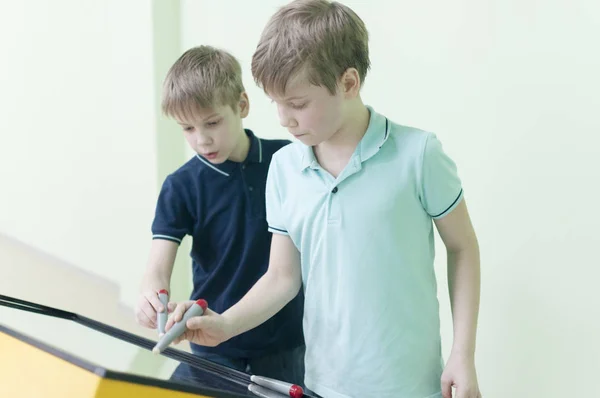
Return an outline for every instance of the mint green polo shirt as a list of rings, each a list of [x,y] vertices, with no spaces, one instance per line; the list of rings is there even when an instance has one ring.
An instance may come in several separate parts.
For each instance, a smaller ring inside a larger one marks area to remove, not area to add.
[[[320,167],[311,148],[297,142],[282,148],[273,156],[268,175],[266,193],[267,221],[271,232],[289,235],[300,253],[305,300],[303,326],[307,349],[305,382],[308,388],[325,397],[429,398],[440,397],[440,379],[443,368],[436,280],[434,272],[434,219],[444,217],[462,200],[462,188],[455,164],[444,152],[441,143],[433,133],[396,124],[368,107],[371,116],[368,128],[344,170],[335,178]]]

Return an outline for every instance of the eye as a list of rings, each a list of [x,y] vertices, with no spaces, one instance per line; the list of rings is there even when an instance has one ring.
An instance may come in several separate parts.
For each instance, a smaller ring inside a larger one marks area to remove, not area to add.
[[[300,110],[306,107],[307,103],[297,104],[292,103],[290,105],[293,109]]]
[[[184,127],[183,130],[186,132],[190,132],[194,130],[194,128],[192,127],[186,126],[188,127]]]
[[[212,127],[216,126],[222,121],[220,120],[216,120],[218,121],[213,121],[206,123],[207,126]]]

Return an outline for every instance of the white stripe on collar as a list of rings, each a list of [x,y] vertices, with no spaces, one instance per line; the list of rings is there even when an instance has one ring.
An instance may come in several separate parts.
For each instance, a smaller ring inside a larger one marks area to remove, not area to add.
[[[262,163],[262,143],[260,139],[261,138],[256,137],[258,141],[259,147],[259,163]]]
[[[205,164],[209,167],[218,172],[228,177],[229,175],[229,174],[219,169],[213,165],[209,162],[204,159],[198,154],[196,154],[196,157]]]

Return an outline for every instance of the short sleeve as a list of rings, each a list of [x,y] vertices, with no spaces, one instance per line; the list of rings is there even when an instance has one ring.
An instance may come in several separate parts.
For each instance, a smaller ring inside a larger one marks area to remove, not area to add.
[[[463,195],[462,184],[457,172],[456,165],[444,151],[441,143],[435,135],[430,133],[427,137],[423,153],[422,161],[421,180],[421,202],[424,209],[432,218],[437,219],[449,214],[460,202]]]
[[[191,234],[193,224],[191,215],[186,203],[186,195],[183,186],[176,184],[173,177],[169,175],[163,184],[158,199],[155,212],[155,217],[152,226],[153,239],[163,239],[172,241],[177,243],[181,243],[186,234]]]
[[[281,197],[280,188],[281,188],[278,179],[278,174],[276,158],[273,158],[268,171],[265,194],[266,212],[268,226],[268,230],[273,233],[288,235],[288,232],[283,221]]]

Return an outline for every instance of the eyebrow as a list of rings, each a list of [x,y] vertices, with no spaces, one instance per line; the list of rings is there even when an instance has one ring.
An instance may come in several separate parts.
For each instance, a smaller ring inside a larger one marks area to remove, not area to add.
[[[205,121],[212,118],[216,116],[220,116],[220,114],[218,113],[214,113],[200,120]],[[181,121],[177,121],[178,124],[183,126],[184,125],[190,125],[194,123],[189,123]]]

